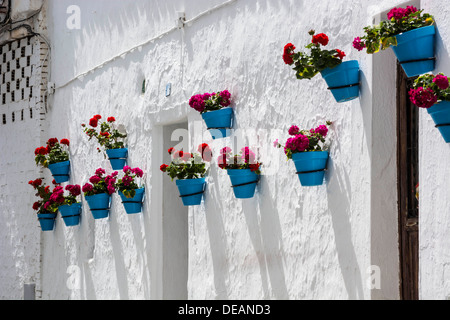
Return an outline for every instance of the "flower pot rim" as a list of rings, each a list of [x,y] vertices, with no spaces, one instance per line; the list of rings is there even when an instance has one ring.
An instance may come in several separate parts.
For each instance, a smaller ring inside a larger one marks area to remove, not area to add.
[[[128,147],[123,147],[125,148],[120,148],[106,149],[106,151],[121,150],[128,150]]]
[[[74,203],[71,205],[64,205],[60,206],[60,208],[63,207],[67,207],[80,206],[81,208],[82,204],[81,202],[76,202],[78,203]]]
[[[401,38],[407,35],[412,35],[415,33],[417,33],[425,31],[431,31],[427,34],[424,34],[424,36],[427,35],[432,35],[436,33],[436,30],[435,25],[429,25],[431,26],[426,26],[403,32],[399,34],[395,35],[395,37],[399,37]],[[433,31],[430,30],[434,29],[433,30]],[[397,39],[398,41],[398,38]]]
[[[203,178],[185,179],[178,179],[175,181],[176,185],[181,185],[198,184],[202,184],[206,182],[206,177],[201,177]],[[196,183],[193,183],[194,182]]]
[[[68,160],[66,161],[58,162],[53,164],[49,164],[48,167],[64,166],[68,164],[70,164],[70,160]]]
[[[89,199],[97,196],[106,196],[111,197],[111,195],[107,193],[98,193],[100,194],[96,194],[89,196],[83,196],[87,199],[88,197]]]
[[[57,213],[39,213],[37,214],[39,219],[40,217],[44,218],[50,218],[55,217],[56,219]]]
[[[357,69],[359,70],[360,68],[359,61],[357,60],[351,60],[343,62],[334,68],[327,68],[323,70],[320,72],[323,78],[329,76],[334,73],[339,72],[346,70]]]
[[[218,113],[231,114],[233,112],[233,108],[231,107],[224,107],[224,108],[217,110],[209,111],[202,113],[202,117],[208,116],[208,115],[212,116]]]

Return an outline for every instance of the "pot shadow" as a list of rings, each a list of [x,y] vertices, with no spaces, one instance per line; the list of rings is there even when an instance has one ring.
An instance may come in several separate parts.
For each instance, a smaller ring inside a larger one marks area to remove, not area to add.
[[[108,219],[110,223],[109,222],[109,226],[111,241],[111,246],[114,258],[115,272],[116,270],[117,287],[119,294],[119,298],[122,300],[129,300],[129,290],[127,280],[127,269],[125,265],[124,256],[124,248],[121,239],[114,236],[120,234],[120,228],[119,226],[120,222],[120,218],[118,215],[122,213],[118,204],[117,199],[112,198],[111,205],[110,214]]]
[[[347,173],[337,168],[334,164],[331,156],[328,163],[327,183],[329,190],[337,191],[331,197],[328,193],[328,207],[330,211],[335,238],[336,248],[338,259],[349,300],[364,299],[364,293],[360,269],[358,263],[357,256],[352,242],[351,231],[352,233],[349,214],[351,199],[351,184]],[[333,180],[328,178],[333,176]]]
[[[254,198],[243,201],[243,210],[249,233],[259,265],[264,295],[264,299],[269,299],[273,297],[280,300],[287,300],[289,296],[286,284],[283,265],[284,252],[283,248],[280,222],[276,205],[271,196],[268,183],[266,177],[262,175]],[[258,212],[260,219],[258,221]]]
[[[211,253],[214,275],[214,284],[216,292],[216,299],[220,300],[224,300],[228,299],[228,293],[226,281],[229,273],[229,269],[226,252],[227,243],[226,238],[226,233],[223,220],[221,215],[223,211],[222,202],[218,186],[214,188],[212,184],[208,182],[204,197],[205,211],[205,216],[209,238]],[[216,170],[211,170],[210,173],[212,180],[210,181],[220,181]]]

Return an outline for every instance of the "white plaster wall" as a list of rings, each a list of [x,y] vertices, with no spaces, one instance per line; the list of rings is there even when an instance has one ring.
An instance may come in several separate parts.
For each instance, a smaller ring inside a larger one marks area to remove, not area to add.
[[[450,242],[449,238],[450,222],[449,216],[450,210],[450,200],[447,190],[449,186],[448,175],[450,171],[450,164],[448,160],[450,155],[450,146],[446,144],[431,118],[426,111],[422,109],[420,117],[420,197],[419,205],[420,217],[420,232],[419,236],[420,250],[420,299],[450,299]],[[423,0],[423,7],[434,14],[436,18],[438,31],[437,38],[437,64],[434,73],[450,74],[450,26],[448,18],[450,11],[446,1],[437,1]]]
[[[52,79],[58,89],[51,99],[48,117],[48,136],[66,137],[71,139],[72,183],[84,183],[99,166],[110,168],[108,162],[95,152],[96,145],[88,142],[80,126],[94,114],[113,115],[128,128],[131,166],[139,166],[146,171],[147,198],[142,215],[126,216],[119,199],[114,197],[110,219],[94,221],[84,201],[82,225],[68,229],[60,219],[54,232],[44,234],[42,241],[42,298],[47,299],[159,299],[164,297],[163,272],[163,225],[160,163],[163,143],[161,126],[188,118],[193,148],[205,138],[217,150],[232,139],[212,142],[198,114],[190,109],[187,102],[191,94],[228,88],[233,94],[236,117],[236,135],[263,151],[266,167],[255,198],[243,201],[234,199],[228,177],[214,165],[210,173],[204,206],[189,209],[189,237],[188,298],[193,299],[343,299],[398,298],[396,227],[374,218],[380,209],[373,202],[384,192],[396,189],[392,181],[384,186],[375,180],[395,172],[395,163],[378,153],[383,150],[392,151],[392,146],[377,143],[380,134],[386,137],[392,128],[383,131],[382,114],[373,108],[383,107],[383,99],[373,95],[373,86],[380,82],[372,72],[372,57],[352,50],[351,43],[376,14],[402,3],[402,1],[379,1],[375,7],[371,1],[331,1],[263,0],[238,0],[150,43],[116,59],[112,58],[175,27],[176,11],[185,11],[187,21],[223,1],[146,0],[126,1],[76,1],[81,10],[81,30],[68,30],[66,9],[74,3],[69,0],[50,0],[49,5],[49,36],[52,47]],[[290,41],[300,48],[309,41],[308,31],[313,28],[330,36],[330,45],[345,50],[348,59],[359,59],[363,74],[361,99],[343,104],[336,104],[320,75],[311,81],[298,81],[281,59],[283,46]],[[306,189],[299,185],[292,163],[286,162],[281,150],[270,149],[274,138],[286,139],[285,131],[294,123],[302,127],[312,127],[326,120],[334,121],[329,169],[324,186]],[[421,260],[422,297],[445,297],[436,292],[447,275],[445,269],[445,224],[434,216],[444,217],[447,198],[439,184],[423,183],[421,205]],[[422,123],[422,177],[445,184],[445,154],[424,162],[425,155],[445,149],[430,121]],[[381,275],[391,283],[375,293],[367,285],[368,269],[383,254],[387,261]],[[445,1],[424,1],[424,7],[437,16],[442,39],[448,39],[445,21]],[[395,215],[395,198],[390,197],[386,206]],[[165,84],[172,82],[172,96],[164,97]],[[383,239],[388,239],[373,253],[372,244]],[[144,77],[148,83],[147,91],[143,96],[140,91]],[[436,170],[432,162],[439,162],[442,170]],[[71,81],[74,77],[87,72],[80,80]],[[441,51],[440,56],[444,62],[448,54]],[[379,158],[386,165],[373,164]],[[440,69],[448,65],[440,62]]]

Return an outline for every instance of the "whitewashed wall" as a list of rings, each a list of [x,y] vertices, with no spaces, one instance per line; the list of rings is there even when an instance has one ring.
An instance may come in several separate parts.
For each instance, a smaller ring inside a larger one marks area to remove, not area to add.
[[[163,184],[166,178],[159,171],[166,143],[163,126],[189,120],[191,148],[195,148],[204,139],[217,151],[233,138],[211,142],[199,115],[188,107],[188,99],[195,93],[227,89],[233,94],[236,117],[236,135],[262,151],[265,170],[254,200],[235,200],[228,177],[213,164],[209,177],[205,202],[201,207],[188,209],[188,264],[181,272],[188,274],[187,299],[398,299],[398,258],[395,144],[395,79],[390,71],[396,60],[390,51],[371,57],[352,49],[351,41],[381,13],[404,1],[331,1],[265,0],[238,0],[193,20],[182,29],[165,33],[176,25],[177,11],[185,11],[187,21],[225,1],[140,0],[132,1],[76,1],[81,13],[80,29],[69,29],[66,24],[71,0],[49,1],[49,35],[52,46],[52,81],[56,83],[56,93],[50,99],[48,136],[71,138],[72,183],[84,183],[99,166],[110,168],[108,162],[95,152],[96,144],[88,142],[80,126],[93,115],[114,116],[128,128],[131,166],[139,166],[146,171],[147,198],[142,215],[128,216],[115,196],[109,220],[94,221],[85,202],[81,226],[68,229],[59,219],[55,232],[43,234],[42,295],[43,299],[169,299],[167,292],[181,284],[163,282],[165,269],[184,260],[168,250],[171,229],[180,227],[180,222],[164,210]],[[446,233],[449,220],[445,214],[449,197],[445,194],[446,147],[427,115],[421,116],[421,188],[421,296],[427,298],[446,298],[450,288],[441,284],[448,280]],[[337,105],[320,76],[310,81],[299,81],[281,59],[283,46],[290,41],[300,48],[309,41],[310,28],[330,35],[330,46],[344,50],[348,59],[359,59],[362,70],[361,99]],[[331,157],[325,183],[322,187],[302,188],[294,172],[293,163],[286,162],[281,150],[270,149],[274,138],[286,139],[286,130],[293,124],[310,128],[327,120],[333,121]],[[448,71],[448,55],[444,44],[450,30],[445,19],[447,11],[444,0],[422,1],[423,7],[436,16],[440,33],[438,71]],[[381,269],[381,288],[372,290],[368,284],[372,264]],[[172,96],[165,97],[166,83],[172,83]],[[147,93],[141,95],[142,79],[148,82]],[[439,156],[428,158],[435,151]]]

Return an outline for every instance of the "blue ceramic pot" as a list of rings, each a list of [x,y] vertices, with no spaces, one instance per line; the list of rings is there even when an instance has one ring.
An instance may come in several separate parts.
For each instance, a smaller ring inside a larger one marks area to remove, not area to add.
[[[418,76],[425,73],[435,70],[435,60],[433,59],[435,56],[435,35],[436,31],[435,26],[428,26],[406,32],[396,36],[397,40],[397,46],[392,46],[394,53],[401,64],[407,76],[410,77]]]
[[[59,210],[66,226],[69,227],[79,225],[80,221],[81,211],[81,203],[76,203],[72,205],[66,205],[59,207]]]
[[[319,186],[323,184],[325,172],[329,156],[329,151],[324,151],[322,152],[306,152],[296,153],[292,155],[293,160],[302,186]]]
[[[248,199],[253,197],[255,193],[256,187],[259,180],[259,175],[249,169],[231,169],[227,171],[229,176],[233,187],[234,193],[236,198],[241,199]]]
[[[66,162],[62,162],[49,165],[48,167],[52,174],[57,184],[66,182],[70,180],[70,161],[64,161]]]
[[[450,143],[450,102],[446,101],[441,101],[428,109],[428,112],[432,118],[444,139],[446,143]]]
[[[359,97],[360,69],[358,61],[354,60],[350,61],[344,62],[338,66],[332,69],[328,68],[322,71],[321,74],[326,82],[334,97],[337,102],[340,103],[350,101],[355,99]]]
[[[110,194],[104,193],[103,194],[99,194],[91,196],[86,196],[85,198],[88,203],[94,219],[100,219],[107,218],[109,214],[111,198]]]
[[[54,229],[55,221],[57,215],[52,213],[45,213],[41,214],[38,214],[38,220],[39,220],[42,231],[51,231]]]
[[[120,149],[114,149],[106,150],[106,152],[108,156],[113,170],[122,170],[126,163],[126,162],[128,155],[128,150],[127,148],[124,148]]]
[[[213,139],[218,139],[230,136],[231,128],[232,128],[233,110],[232,108],[224,108],[219,110],[203,113],[202,116],[205,122],[207,127],[211,134]]]
[[[201,178],[199,179],[193,179],[177,180],[176,183],[184,206],[195,206],[200,205],[203,197],[204,191],[206,184],[205,178]]]
[[[140,188],[142,189],[135,189],[136,193],[134,197],[132,198],[128,198],[120,191],[119,190],[119,194],[122,200],[122,203],[128,215],[129,214],[133,214],[140,213],[142,210],[142,205],[145,192],[145,188]]]

